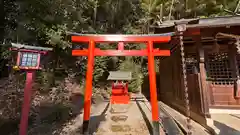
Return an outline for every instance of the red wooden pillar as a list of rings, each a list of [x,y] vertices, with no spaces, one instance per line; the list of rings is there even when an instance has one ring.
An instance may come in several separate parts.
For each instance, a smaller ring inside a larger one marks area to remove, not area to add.
[[[124,43],[123,42],[119,42],[118,45],[118,50],[119,50],[123,51],[124,49]]]
[[[88,134],[88,131],[90,116],[91,102],[92,88],[93,73],[94,57],[95,43],[94,41],[90,41],[89,44],[88,59],[87,68],[86,81],[86,85],[84,99],[84,113],[83,130],[83,134]]]
[[[33,71],[27,71],[26,74],[26,80],[24,92],[24,98],[23,103],[21,116],[20,129],[19,135],[26,135],[27,133],[28,122],[28,118],[29,114],[31,101],[32,87],[33,77],[35,72]]]
[[[157,95],[156,82],[156,78],[155,65],[153,51],[153,43],[152,41],[148,41],[147,45],[148,53],[148,70],[149,74],[150,88],[150,97],[152,110],[152,114],[153,130],[153,135],[160,135],[159,128],[159,115],[158,104]]]

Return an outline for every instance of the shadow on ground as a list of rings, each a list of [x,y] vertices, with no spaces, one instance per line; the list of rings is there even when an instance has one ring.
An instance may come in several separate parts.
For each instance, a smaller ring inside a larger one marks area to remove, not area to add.
[[[70,104],[66,105],[60,103],[56,104],[52,103],[44,103],[42,104],[38,107],[31,107],[35,109],[33,110],[38,110],[37,114],[39,114],[38,116],[30,115],[29,118],[28,135],[37,135],[35,134],[42,135],[52,135],[54,131],[55,133],[53,134],[60,134],[57,132],[62,132],[58,130],[63,127],[65,123],[74,118],[79,114],[80,114],[83,107],[83,95],[78,95],[74,101]],[[17,135],[19,131],[18,127],[20,122],[20,118],[16,119],[18,120],[0,120],[2,124],[1,123],[0,128],[1,134],[6,135]]]
[[[151,135],[153,134],[153,132],[151,124],[148,118],[147,117],[146,113],[144,112],[139,103],[140,102],[144,102],[146,101],[136,100],[136,103],[140,111],[145,122],[149,132]]]
[[[214,124],[220,131],[218,135],[240,135],[240,132],[230,127],[225,124],[221,123],[217,121],[214,121]]]
[[[90,119],[90,124],[91,126],[89,132],[90,130],[90,134],[92,134],[96,132],[97,132],[98,129],[101,122],[106,120],[106,113],[110,105],[110,103],[108,103],[106,107],[100,115],[96,116],[92,116]]]
[[[100,125],[100,123],[106,120],[106,113],[110,105],[110,103],[108,103],[106,107],[104,109],[101,114],[96,116],[92,116],[90,117],[89,128],[89,134],[91,135],[98,131],[98,129]],[[83,124],[76,132],[77,134],[81,134],[83,130]]]
[[[83,108],[84,104],[84,96],[80,94],[79,94],[72,96],[72,100],[71,104],[68,105],[58,104],[58,107],[53,111],[45,117],[44,116],[43,122],[41,122],[43,126],[42,130],[41,127],[35,131],[31,132],[32,135],[40,134],[45,135],[49,134],[49,135],[54,133],[55,134],[57,135],[60,134],[61,130],[69,120],[73,119],[78,116]],[[53,104],[52,106],[50,105],[49,104],[47,108],[45,105],[45,110],[48,110],[54,107],[56,107],[57,106]],[[47,128],[47,125],[49,125],[49,128]],[[46,126],[43,125],[46,124]],[[43,108],[42,109],[43,111]]]
[[[240,116],[238,115],[230,114],[231,116],[236,118],[239,119],[240,119]]]

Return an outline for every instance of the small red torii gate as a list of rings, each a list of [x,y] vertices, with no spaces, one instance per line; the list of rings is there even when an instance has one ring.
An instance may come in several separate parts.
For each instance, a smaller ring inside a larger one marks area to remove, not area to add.
[[[159,115],[157,95],[156,84],[156,75],[154,67],[154,56],[170,56],[170,50],[166,50],[154,49],[153,43],[160,43],[169,42],[173,33],[160,34],[144,35],[107,35],[75,34],[75,35],[71,37],[72,42],[83,42],[88,43],[88,49],[80,50],[72,50],[72,56],[87,56],[88,58],[87,66],[86,81],[86,85],[84,99],[84,113],[83,130],[83,134],[88,133],[89,122],[90,118],[90,110],[91,104],[92,88],[93,70],[94,60],[94,56],[148,56],[148,66],[150,86],[150,94],[152,110],[153,133],[153,135],[160,135],[159,128]],[[117,50],[100,50],[99,48],[95,48],[95,44],[100,42],[105,42],[109,43],[114,42],[118,42],[118,46]],[[147,43],[147,49],[139,50],[124,50],[124,43]]]

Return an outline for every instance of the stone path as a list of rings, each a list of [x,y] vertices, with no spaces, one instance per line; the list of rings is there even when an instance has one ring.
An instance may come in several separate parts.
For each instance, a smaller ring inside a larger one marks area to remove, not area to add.
[[[101,114],[93,117],[103,116],[105,117],[105,121],[101,122],[96,133],[96,135],[148,135],[149,133],[147,126],[136,104],[136,103],[131,102],[130,104],[126,105],[111,105],[111,106],[107,112],[103,115]],[[137,112],[138,110],[139,112],[139,113]]]
[[[93,123],[95,123],[96,124],[91,124],[92,129],[90,130],[95,131],[95,135],[150,135],[152,130],[151,123],[151,113],[146,105],[141,101],[131,101],[130,104],[124,105],[117,105],[119,104],[113,105],[109,105],[107,112],[104,107],[98,114],[94,114],[93,119]],[[164,135],[163,131],[161,131],[161,135]],[[96,119],[98,119],[101,121],[96,121]]]

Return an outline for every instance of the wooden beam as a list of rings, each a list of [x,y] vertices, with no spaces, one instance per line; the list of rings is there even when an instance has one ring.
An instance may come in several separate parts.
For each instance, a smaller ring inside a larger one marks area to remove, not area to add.
[[[200,42],[203,43],[211,42],[220,41],[226,41],[224,40],[228,41],[226,40],[231,41],[236,41],[233,39],[226,38],[220,37],[216,38],[212,37],[204,37],[200,39]],[[184,39],[184,43],[191,43],[195,44],[197,42],[192,38],[187,38],[189,39]]]
[[[148,50],[145,49],[141,50],[101,50],[98,48],[97,47],[94,51],[94,56],[148,56]],[[153,55],[156,56],[170,56],[170,50],[165,50],[153,49]],[[87,56],[89,52],[88,50],[72,50],[72,56]]]
[[[170,32],[170,33],[157,34],[153,34],[137,35],[118,35],[114,34],[110,35],[106,35],[88,34],[80,34],[76,36],[72,36],[71,38],[72,42],[87,42],[91,41],[98,42],[130,42],[135,43],[144,42],[146,43],[147,41],[160,42],[169,42],[171,40],[171,36],[175,35],[174,34],[174,32]]]
[[[223,37],[231,38],[236,39],[240,39],[240,35],[233,34],[223,33],[220,32],[216,34],[216,37],[222,36]]]

